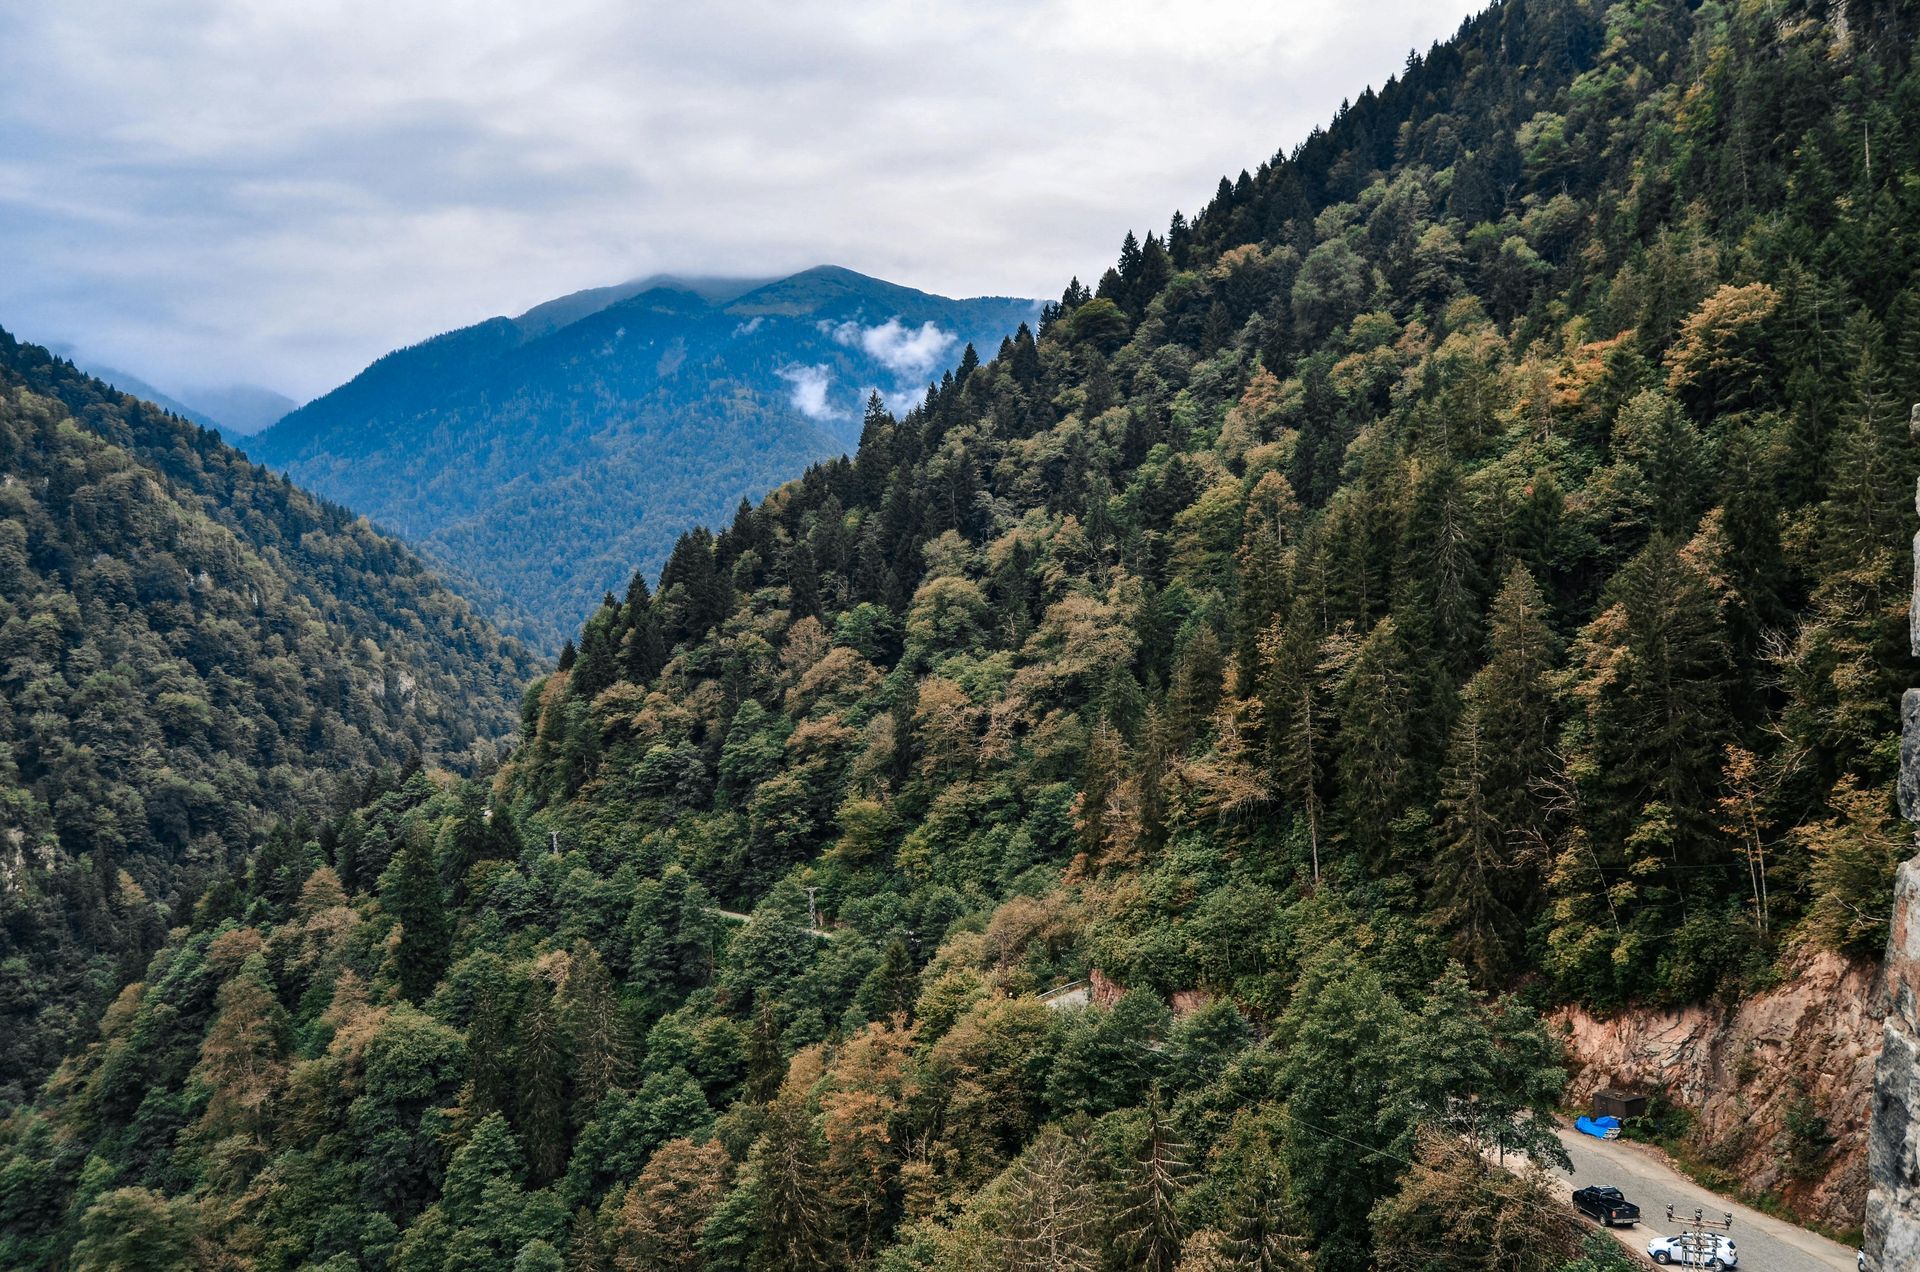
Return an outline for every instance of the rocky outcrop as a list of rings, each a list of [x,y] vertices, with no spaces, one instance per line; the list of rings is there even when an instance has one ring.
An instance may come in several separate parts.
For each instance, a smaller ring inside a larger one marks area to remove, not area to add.
[[[1875,1078],[1868,1161],[1870,1188],[1866,1211],[1864,1253],[1873,1269],[1920,1268],[1920,857],[1913,858],[1899,869],[1880,998],[1884,1016],[1883,1044]],[[1903,696],[1898,798],[1902,814],[1910,821],[1920,822],[1920,690],[1910,688]],[[1911,654],[1920,658],[1920,533],[1914,541],[1914,598],[1910,612]],[[1912,431],[1920,437],[1920,403],[1912,411]],[[1920,514],[1920,483],[1916,484],[1916,512]]]
[[[1663,1096],[1694,1115],[1690,1148],[1699,1159],[1728,1172],[1747,1190],[1777,1195],[1802,1218],[1843,1230],[1860,1225],[1868,1188],[1869,1111],[1882,1032],[1875,991],[1876,969],[1828,952],[1804,957],[1784,983],[1729,1008],[1709,1003],[1668,1010],[1638,1009],[1603,1018],[1575,1009],[1562,1014],[1573,1072],[1568,1097],[1584,1106],[1597,1089],[1615,1086]]]
[[[1920,857],[1903,864],[1897,878],[1895,909],[1884,975],[1885,1007],[1884,1042],[1875,1079],[1868,1166],[1871,1185],[1864,1228],[1870,1268],[1920,1268]]]

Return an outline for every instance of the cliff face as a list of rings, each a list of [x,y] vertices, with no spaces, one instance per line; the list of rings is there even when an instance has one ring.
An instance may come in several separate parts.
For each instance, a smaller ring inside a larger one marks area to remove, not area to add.
[[[1875,1079],[1867,1165],[1871,1187],[1866,1206],[1866,1249],[1872,1269],[1920,1268],[1920,860],[1919,856],[1901,866],[1896,884],[1896,901],[1885,971],[1885,1006],[1884,1041]]]
[[[1899,871],[1882,987],[1884,1015],[1883,1044],[1875,1079],[1868,1157],[1870,1188],[1866,1209],[1864,1249],[1871,1269],[1920,1268],[1920,856],[1906,862]],[[1910,689],[1903,695],[1901,761],[1898,794],[1902,814],[1910,821],[1920,822],[1920,689]],[[1920,533],[1914,543],[1914,600],[1910,615],[1911,649],[1920,658]],[[1920,434],[1920,405],[1913,407],[1913,430]],[[1920,483],[1916,486],[1916,511],[1920,513]]]
[[[1565,1014],[1573,1072],[1569,1096],[1584,1106],[1594,1091],[1608,1085],[1661,1093],[1694,1115],[1693,1143],[1700,1158],[1731,1173],[1748,1189],[1780,1195],[1798,1215],[1839,1229],[1860,1225],[1868,1188],[1869,1116],[1882,1031],[1874,985],[1876,969],[1823,952],[1801,962],[1786,982],[1731,1009],[1708,1003],[1670,1010],[1637,1010],[1602,1019],[1574,1009]],[[1822,1152],[1805,1114],[1821,1117],[1832,1143]]]

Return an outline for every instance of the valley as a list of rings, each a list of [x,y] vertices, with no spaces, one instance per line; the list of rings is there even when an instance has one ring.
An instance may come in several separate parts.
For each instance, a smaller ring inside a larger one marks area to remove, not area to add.
[[[1499,0],[1158,225],[1047,300],[950,300],[830,266],[770,279],[659,275],[573,295],[402,348],[235,448],[33,346],[0,334],[0,1010],[0,1266],[55,1272],[1134,1272],[1619,1272],[1643,1266],[1668,1204],[1733,1210],[1742,1270],[1842,1272],[1855,1254],[1788,1220],[1864,1236],[1867,1267],[1889,1272],[1920,1249],[1916,1145],[1920,759],[1915,522],[1920,390],[1920,17],[1884,0]],[[1727,1204],[1646,1146],[1572,1134],[1565,1113],[1618,1086],[1652,1097],[1630,1129],[1756,1206]],[[1610,1238],[1568,1206],[1581,1185],[1618,1185],[1644,1219]],[[753,73],[832,82],[807,56],[760,52]],[[769,184],[827,154],[783,130]],[[556,49],[583,37],[563,24],[503,47]],[[1111,17],[1130,57],[1154,45]]]

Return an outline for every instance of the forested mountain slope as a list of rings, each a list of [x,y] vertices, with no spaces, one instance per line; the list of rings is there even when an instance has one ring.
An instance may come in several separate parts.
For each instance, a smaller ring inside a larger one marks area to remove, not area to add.
[[[1807,945],[1874,955],[1904,834],[1891,816],[1914,454],[1902,404],[1920,397],[1920,149],[1910,10],[1893,5],[1504,2],[1166,233],[1127,239],[1116,268],[898,418],[874,402],[858,448],[676,547],[658,581],[600,608],[523,702],[523,742],[489,787],[413,778],[304,842],[288,835],[242,887],[206,899],[29,1111],[6,1124],[0,1196],[6,1262],[97,1269],[136,1249],[156,1267],[611,1269],[1594,1269],[1626,1265],[1606,1242],[1582,1251],[1556,1184],[1488,1161],[1552,1149],[1540,1121],[1563,1081],[1539,1009],[1741,996]],[[1035,991],[1091,979],[1094,1005],[1050,1010]]]
[[[46,1072],[206,885],[242,863],[269,815],[327,814],[375,769],[421,756],[470,770],[510,727],[513,687],[534,667],[527,654],[492,631],[401,546],[256,467],[209,432],[107,387],[0,331],[0,852],[0,957],[5,983],[0,1092],[15,1100]]]
[[[402,534],[472,584],[493,617],[553,646],[637,567],[655,574],[676,537],[696,522],[726,518],[743,497],[759,497],[809,464],[852,448],[869,391],[916,397],[974,341],[990,348],[1035,314],[1036,302],[998,298],[951,300],[827,266],[778,280],[651,279],[559,298],[514,319],[496,318],[387,355],[346,385],[300,409],[248,444],[248,453]]]

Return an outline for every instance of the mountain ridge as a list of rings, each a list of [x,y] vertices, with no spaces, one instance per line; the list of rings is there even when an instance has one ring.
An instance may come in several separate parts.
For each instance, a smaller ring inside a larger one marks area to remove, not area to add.
[[[247,443],[249,453],[392,527],[495,603],[495,619],[547,643],[637,567],[658,570],[674,538],[697,520],[715,520],[816,461],[855,445],[865,391],[913,399],[972,343],[997,342],[1037,315],[1037,302],[999,296],[952,300],[834,266],[818,266],[775,280],[656,276],[558,298],[512,318],[494,317],[385,355],[348,383],[302,407]],[[588,561],[548,556],[553,545],[592,535],[607,543]],[[629,512],[608,518],[596,498],[614,499]]]
[[[192,387],[176,393],[165,392],[143,378],[79,355],[70,345],[50,345],[50,352],[72,361],[80,370],[134,397],[151,402],[199,426],[219,432],[229,440],[258,433],[300,405],[281,393],[255,385],[237,384]]]

